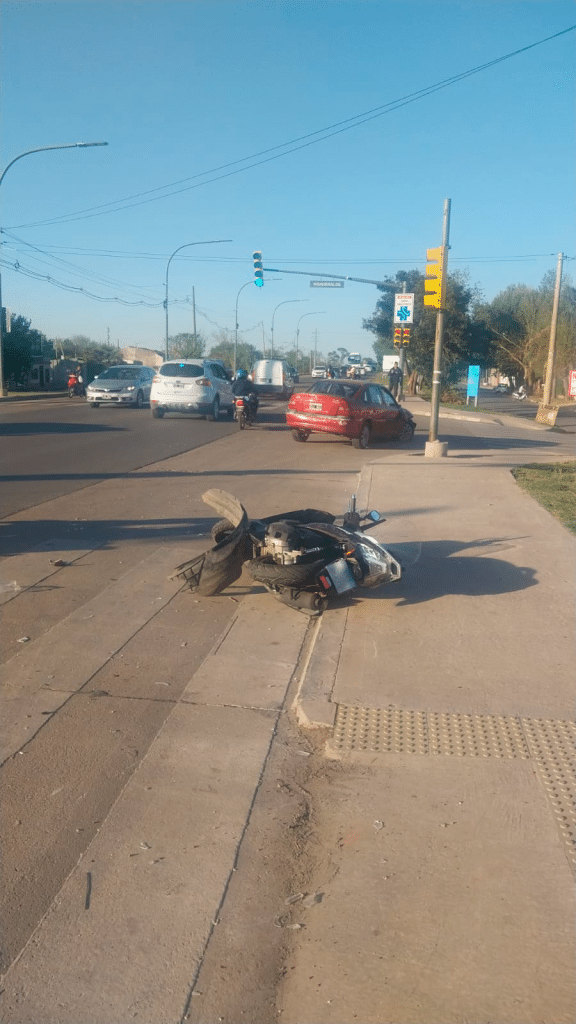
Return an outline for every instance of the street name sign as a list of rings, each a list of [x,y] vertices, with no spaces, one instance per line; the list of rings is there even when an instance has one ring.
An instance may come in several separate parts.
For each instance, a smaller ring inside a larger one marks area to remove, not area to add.
[[[311,287],[329,287],[340,288],[344,287],[344,281],[313,281],[309,282]]]
[[[413,324],[414,297],[414,293],[400,293],[395,295],[394,316],[394,323],[404,325]]]

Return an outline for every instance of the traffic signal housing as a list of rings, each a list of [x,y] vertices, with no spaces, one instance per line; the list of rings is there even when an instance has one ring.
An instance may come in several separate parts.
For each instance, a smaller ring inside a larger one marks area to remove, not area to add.
[[[424,305],[437,308],[441,308],[443,300],[443,246],[436,248],[427,250],[427,260],[432,261],[426,264],[425,286],[424,299]]]
[[[254,270],[254,282],[256,286],[263,287],[264,282],[263,279],[263,273],[262,253],[258,251],[253,252]]]
[[[400,347],[402,343],[402,326],[395,326],[394,331],[394,347]]]
[[[410,342],[411,332],[410,327],[407,326],[403,328],[403,334],[402,343],[403,347],[407,347]]]

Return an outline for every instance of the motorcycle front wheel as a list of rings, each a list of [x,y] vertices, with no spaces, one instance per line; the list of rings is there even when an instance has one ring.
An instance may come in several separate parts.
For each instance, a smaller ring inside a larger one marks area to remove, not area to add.
[[[245,566],[248,572],[256,582],[279,587],[302,587],[306,582],[314,580],[316,576],[324,567],[326,563],[324,559],[309,563],[282,565],[265,558],[261,557],[252,560]]]

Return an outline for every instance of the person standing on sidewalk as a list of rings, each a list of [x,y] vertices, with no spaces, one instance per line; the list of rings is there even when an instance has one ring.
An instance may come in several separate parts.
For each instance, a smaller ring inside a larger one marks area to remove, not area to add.
[[[402,371],[399,366],[398,362],[395,362],[389,373],[389,382],[390,390],[394,398],[397,399],[401,386],[403,375]]]

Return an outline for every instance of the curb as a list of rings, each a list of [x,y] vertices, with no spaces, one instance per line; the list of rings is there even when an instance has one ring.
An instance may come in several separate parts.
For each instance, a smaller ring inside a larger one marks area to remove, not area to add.
[[[496,416],[488,413],[484,414],[461,413],[445,410],[440,406],[439,413],[439,417],[443,418],[483,423],[491,423],[502,426],[513,426],[540,431],[550,431],[552,428],[547,425],[525,420],[511,415],[503,414]],[[409,404],[405,402],[404,407],[410,409],[414,414],[429,417],[431,416],[431,411],[429,407],[424,409],[418,407],[411,409]]]
[[[315,634],[311,639],[311,647],[310,654],[304,668],[297,694],[293,705],[299,726],[304,729],[333,729],[336,721],[337,706],[332,700],[348,618],[353,606],[348,604],[342,607],[331,608],[318,619]],[[372,481],[373,464],[366,464],[361,470],[356,490],[357,508],[368,508]]]
[[[4,396],[0,396],[0,405],[4,402],[25,401],[30,401],[54,398],[67,398],[68,396],[67,391],[60,391],[56,392],[48,391],[50,392],[20,393],[13,393]]]

